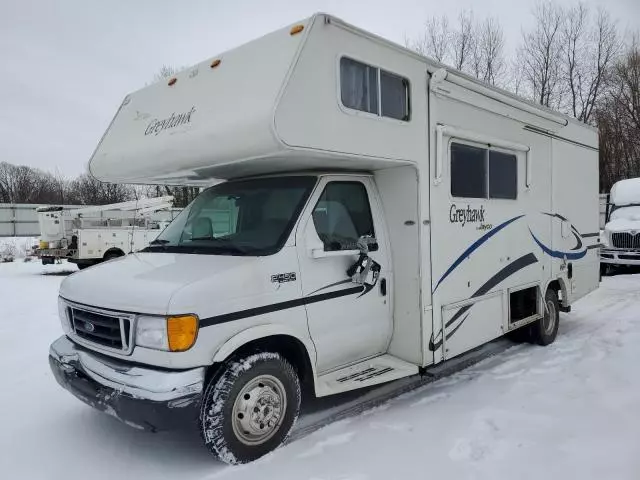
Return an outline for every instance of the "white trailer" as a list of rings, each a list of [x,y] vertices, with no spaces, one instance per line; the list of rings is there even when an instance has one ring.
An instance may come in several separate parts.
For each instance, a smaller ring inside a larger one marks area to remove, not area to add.
[[[613,185],[606,208],[606,222],[602,237],[603,247],[601,251],[602,274],[607,274],[620,267],[635,267],[640,266],[640,177],[618,181]]]
[[[248,462],[277,447],[288,435],[298,415],[302,391],[320,396],[361,388],[417,374],[507,333],[545,346],[555,340],[560,313],[598,286],[598,139],[595,129],[489,86],[328,15],[320,14],[187,69],[172,78],[127,95],[89,163],[93,176],[106,181],[205,185],[221,179],[225,181],[207,189],[145,251],[67,277],[60,288],[60,316],[65,335],[51,344],[50,363],[59,382],[89,404],[138,425],[155,429],[190,420],[199,425],[206,448],[226,462]]]
[[[107,205],[82,207],[71,210],[58,206],[43,206],[36,209],[40,231],[40,241],[37,253],[43,264],[53,264],[56,260],[64,259],[77,264],[80,269],[142,249],[149,245],[181,210],[172,208],[173,196],[165,196],[156,198],[130,201]]]

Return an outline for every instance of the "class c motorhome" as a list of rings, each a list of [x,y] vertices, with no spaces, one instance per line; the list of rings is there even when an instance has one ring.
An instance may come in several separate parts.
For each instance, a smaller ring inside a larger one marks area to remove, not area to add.
[[[60,287],[59,312],[65,334],[50,346],[50,365],[60,384],[91,405],[136,425],[155,430],[193,421],[209,450],[227,463],[251,462],[284,442],[299,413],[301,398],[330,395],[415,375],[507,333],[545,346],[555,340],[560,311],[568,312],[574,302],[598,287],[598,140],[596,130],[452,70],[328,15],[320,14],[212,58],[165,80],[126,96],[88,165],[95,178],[110,182],[211,185],[167,227],[147,249],[69,276]]]

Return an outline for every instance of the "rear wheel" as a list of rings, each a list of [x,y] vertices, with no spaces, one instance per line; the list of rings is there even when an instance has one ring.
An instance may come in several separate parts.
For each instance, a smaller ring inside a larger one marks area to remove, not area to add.
[[[293,367],[277,353],[265,352],[230,360],[219,375],[213,378],[205,390],[200,415],[200,428],[205,444],[211,452],[224,462],[234,464],[250,462],[277,448],[286,439],[299,413],[301,396],[299,379]]]
[[[124,252],[117,250],[113,250],[105,253],[104,258],[103,256],[104,261],[108,261],[113,259],[116,258],[124,256]]]
[[[545,306],[543,314],[543,318],[531,324],[530,329],[531,341],[540,345],[545,346],[554,342],[557,335],[559,324],[559,303],[556,291],[548,289],[545,295]]]

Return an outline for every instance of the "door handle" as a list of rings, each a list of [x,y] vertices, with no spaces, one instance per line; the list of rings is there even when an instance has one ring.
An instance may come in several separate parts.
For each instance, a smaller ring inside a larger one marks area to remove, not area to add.
[[[382,296],[386,296],[387,292],[387,285],[386,278],[382,278],[380,281],[380,291]]]

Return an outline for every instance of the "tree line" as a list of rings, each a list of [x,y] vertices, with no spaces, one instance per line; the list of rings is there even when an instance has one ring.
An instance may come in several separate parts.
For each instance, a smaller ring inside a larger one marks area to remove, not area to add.
[[[31,167],[14,165],[6,162],[0,162],[0,203],[57,204],[64,205],[102,205],[138,199],[170,195],[174,195],[174,206],[183,207],[189,204],[201,190],[195,187],[183,187],[115,184],[100,182],[88,174],[84,174],[72,179],[67,179],[62,176]]]
[[[605,9],[592,10],[583,2],[566,7],[547,0],[536,2],[532,10],[533,20],[531,27],[522,31],[520,42],[509,56],[506,52],[506,43],[502,26],[496,17],[479,18],[470,10],[462,10],[454,20],[446,16],[433,16],[427,19],[422,35],[404,40],[407,47],[491,84],[511,91],[541,105],[557,110],[598,128],[600,135],[600,191],[607,192],[618,179],[640,176],[640,46],[637,35],[619,31],[618,25]]]

